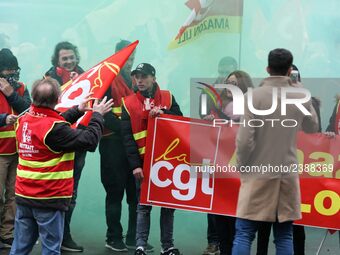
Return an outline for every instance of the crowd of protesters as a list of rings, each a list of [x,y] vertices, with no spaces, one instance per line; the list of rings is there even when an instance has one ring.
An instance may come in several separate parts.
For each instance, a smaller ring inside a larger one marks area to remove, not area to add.
[[[151,206],[139,205],[139,196],[144,174],[143,164],[146,143],[148,119],[164,114],[183,115],[173,95],[156,82],[156,68],[148,63],[139,63],[133,71],[134,52],[130,57],[100,102],[95,101],[92,109],[87,109],[88,97],[80,104],[61,114],[54,110],[60,95],[60,87],[85,71],[79,66],[80,56],[76,46],[68,42],[61,42],[56,45],[52,58],[52,67],[32,87],[32,102],[26,85],[20,81],[20,67],[17,59],[10,50],[5,48],[0,51],[0,200],[1,210],[0,239],[3,248],[10,248],[13,255],[29,254],[39,237],[43,254],[58,254],[62,251],[81,252],[85,249],[72,238],[70,227],[73,212],[76,205],[77,191],[87,151],[94,151],[99,143],[101,181],[105,190],[106,248],[122,253],[134,248],[136,255],[148,254],[155,249],[149,242]],[[208,214],[207,246],[202,255],[250,254],[251,244],[257,232],[257,255],[268,254],[269,235],[272,227],[277,254],[305,254],[305,232],[303,227],[293,225],[293,221],[301,218],[299,177],[295,175],[272,174],[265,178],[252,174],[241,174],[241,184],[236,217]],[[313,97],[303,105],[313,114],[305,116],[296,108],[289,108],[287,114],[299,124],[296,128],[272,127],[268,126],[258,129],[240,126],[236,140],[237,165],[257,165],[265,163],[284,165],[296,163],[296,134],[299,128],[309,133],[321,132],[320,101]],[[275,49],[269,52],[267,71],[269,75],[256,89],[249,74],[237,68],[237,62],[231,56],[221,59],[218,69],[220,74],[215,83],[223,83],[236,86],[245,94],[249,88],[253,88],[253,105],[259,107],[270,108],[273,88],[303,87],[299,72],[297,80],[290,78],[292,70],[299,71],[293,63],[293,55],[287,49]],[[216,118],[239,121],[252,115],[247,109],[244,116],[233,114],[233,97],[228,89],[216,89],[220,96],[222,104],[218,106],[212,102],[208,102],[208,114],[200,117],[209,122]],[[174,246],[174,209],[161,208],[160,225],[161,255],[179,255],[180,251]],[[326,134],[331,138],[338,134],[340,129],[340,105],[337,100]],[[88,110],[95,112],[88,126],[79,126],[74,130],[69,124],[76,122]],[[125,192],[128,206],[128,224],[126,237],[121,223],[122,203]],[[116,44],[116,52],[129,45],[130,41],[122,40]],[[275,119],[282,119],[278,110],[270,116]],[[276,140],[278,146],[268,146],[268,140]],[[30,148],[37,148],[37,153],[29,154]],[[298,94],[292,93],[291,98],[299,98]]]

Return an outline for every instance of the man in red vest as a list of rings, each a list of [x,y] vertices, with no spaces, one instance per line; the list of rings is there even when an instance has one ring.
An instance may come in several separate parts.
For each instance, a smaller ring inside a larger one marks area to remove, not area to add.
[[[104,116],[104,134],[100,142],[99,148],[101,167],[101,181],[106,191],[105,208],[105,212],[107,228],[106,235],[106,247],[115,251],[121,252],[126,251],[131,247],[135,250],[136,224],[136,216],[137,202],[135,180],[133,175],[129,168],[126,152],[123,144],[121,132],[121,114],[122,110],[121,105],[123,97],[130,95],[134,93],[131,75],[131,71],[134,60],[134,52],[128,60],[118,75],[113,81],[106,94],[107,98],[112,98],[114,103],[113,110]],[[122,202],[125,192],[129,211],[128,218],[128,226],[125,243],[123,241],[123,230],[121,221]],[[119,51],[131,43],[129,41],[123,40],[117,43],[115,51]],[[149,244],[148,251],[152,251],[152,248]]]
[[[163,113],[177,115],[183,115],[174,98],[168,90],[161,90],[156,82],[156,72],[153,66],[147,63],[140,63],[131,74],[134,78],[138,89],[137,93],[124,98],[122,112],[122,121],[121,125],[122,129],[123,140],[127,153],[130,169],[135,177],[137,182],[137,192],[140,193],[141,182],[144,178],[143,169],[143,163],[145,152],[148,118],[157,116]],[[136,244],[136,248],[135,255],[142,255],[146,254],[150,225],[150,214],[152,207],[138,204],[137,211]],[[160,224],[161,226],[161,241],[162,249],[161,254],[166,255],[176,255],[180,254],[178,250],[174,248],[173,239],[173,231],[174,209],[161,208]]]
[[[19,79],[20,69],[16,58],[9,49],[2,49],[0,52],[0,110],[2,114],[0,117],[0,122],[2,127],[0,127],[0,208],[2,208],[1,214],[0,235],[0,240],[3,244],[3,248],[10,248],[12,244],[13,240],[14,219],[15,213],[14,191],[16,171],[18,160],[16,145],[15,133],[13,124],[16,119],[16,115],[19,114],[29,108],[31,101],[27,90],[24,84],[18,81]]]
[[[68,82],[84,72],[84,71],[79,65],[80,58],[78,50],[76,46],[69,42],[65,41],[58,43],[55,47],[51,62],[53,66],[45,73],[45,77],[50,77],[57,80],[61,86],[62,85]],[[72,198],[69,210],[65,212],[65,220],[64,235],[62,245],[62,250],[70,252],[81,252],[85,249],[82,246],[77,244],[73,239],[71,233],[70,226],[72,217],[76,204],[78,186],[85,163],[86,151],[82,150],[78,150],[75,152],[74,169],[74,189]],[[83,128],[80,125],[79,128]]]
[[[111,110],[112,100],[106,101],[106,97],[99,103],[96,99],[93,105],[93,114],[89,125],[84,129],[72,129],[70,124],[75,123],[83,114],[90,98],[86,99],[84,103],[74,107],[62,114],[54,110],[60,94],[60,88],[58,82],[51,78],[35,81],[32,90],[33,103],[29,112],[19,119],[16,134],[19,152],[19,161],[15,189],[17,209],[16,214],[14,240],[10,255],[28,255],[39,236],[42,244],[42,254],[60,254],[64,225],[64,215],[70,204],[73,192],[73,174],[75,150],[79,149],[95,151],[103,130],[103,115]]]

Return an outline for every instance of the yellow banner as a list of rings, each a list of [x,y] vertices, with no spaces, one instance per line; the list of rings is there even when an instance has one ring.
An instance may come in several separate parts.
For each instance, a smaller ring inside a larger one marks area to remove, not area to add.
[[[240,33],[242,25],[242,16],[232,16],[218,15],[216,16],[209,16],[204,19],[196,25],[188,27],[179,38],[175,39],[169,44],[168,49],[175,49],[195,40],[204,34],[209,33],[219,32],[224,33]]]

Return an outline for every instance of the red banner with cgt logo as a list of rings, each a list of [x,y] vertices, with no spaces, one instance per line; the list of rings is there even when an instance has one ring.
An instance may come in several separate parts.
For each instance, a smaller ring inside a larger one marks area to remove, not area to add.
[[[144,178],[140,200],[144,204],[201,212],[235,216],[240,182],[238,173],[235,164],[236,160],[235,151],[235,138],[238,128],[225,125],[215,126],[205,121],[174,116],[163,115],[149,121],[147,143],[144,165]],[[340,229],[340,136],[330,139],[321,134],[305,134],[301,132],[298,137],[298,147],[297,154],[299,162],[292,170],[300,173],[300,179],[302,200],[301,209],[303,218],[295,223],[310,226],[332,229]]]

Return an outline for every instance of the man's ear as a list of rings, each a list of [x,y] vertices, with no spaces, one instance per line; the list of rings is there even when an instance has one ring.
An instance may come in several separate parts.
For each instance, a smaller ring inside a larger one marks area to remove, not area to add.
[[[290,76],[291,72],[293,69],[294,68],[290,67],[287,72],[287,76]]]
[[[267,66],[266,69],[267,72],[270,76],[271,71],[269,66]]]
[[[154,75],[153,80],[153,82],[156,82],[156,77]]]

